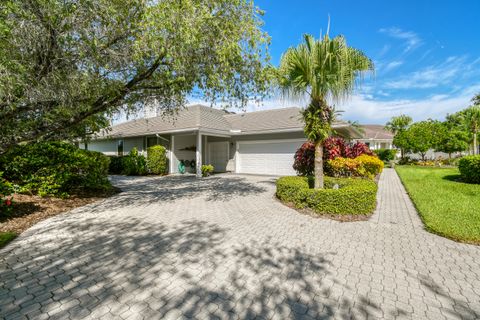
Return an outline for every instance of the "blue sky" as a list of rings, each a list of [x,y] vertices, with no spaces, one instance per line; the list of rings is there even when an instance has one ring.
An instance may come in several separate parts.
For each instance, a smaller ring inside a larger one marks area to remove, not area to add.
[[[270,51],[273,65],[277,65],[283,52],[290,46],[294,46],[301,42],[303,33],[310,33],[317,37],[326,30],[329,16],[331,21],[330,36],[341,34],[346,37],[348,44],[365,52],[374,62],[376,66],[375,76],[371,79],[367,78],[350,100],[336,107],[344,111],[342,118],[350,120],[356,120],[362,123],[384,123],[392,116],[404,113],[413,117],[416,121],[428,118],[443,119],[447,113],[451,113],[468,106],[470,98],[480,90],[480,0],[416,0],[389,1],[381,0],[358,1],[350,0],[310,0],[288,1],[256,0],[256,4],[265,11],[264,28],[271,37]],[[256,110],[289,106],[293,104],[301,106],[304,102],[285,101],[276,97],[265,100],[261,106],[250,106],[248,110]]]

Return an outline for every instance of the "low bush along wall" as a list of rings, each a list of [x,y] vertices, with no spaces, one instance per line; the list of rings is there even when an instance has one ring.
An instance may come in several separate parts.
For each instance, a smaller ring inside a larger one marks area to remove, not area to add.
[[[0,171],[3,171],[3,178],[19,186],[19,192],[33,193],[43,196],[67,196],[71,191],[80,190],[106,190],[112,187],[107,177],[110,159],[99,152],[82,150],[71,144],[60,142],[41,142],[17,146],[0,157]]]
[[[284,202],[291,203],[297,208],[309,208],[317,213],[324,214],[366,215],[372,213],[376,206],[376,200],[377,186],[375,182],[367,179],[349,178],[337,178],[325,177],[325,189],[311,189],[309,186],[309,178],[305,177],[283,177],[278,179],[276,194],[279,199]],[[336,183],[340,187],[337,189],[332,189]]]
[[[480,155],[472,155],[470,156],[466,156],[460,159],[458,165],[461,176],[464,181],[477,184],[480,184]]]

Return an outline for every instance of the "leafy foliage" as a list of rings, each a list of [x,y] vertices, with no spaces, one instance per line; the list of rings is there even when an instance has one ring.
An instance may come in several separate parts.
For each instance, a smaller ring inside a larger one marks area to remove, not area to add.
[[[276,70],[276,74],[279,86],[283,91],[285,95],[296,97],[308,95],[310,99],[310,103],[302,113],[305,124],[304,131],[308,140],[314,142],[316,147],[315,156],[317,158],[314,162],[315,184],[316,188],[323,188],[323,169],[322,144],[331,134],[335,113],[335,109],[326,102],[329,97],[334,101],[342,100],[349,96],[357,83],[357,79],[364,72],[373,70],[373,62],[359,50],[348,46],[344,37],[340,36],[331,39],[327,34],[321,40],[317,40],[311,35],[304,35],[304,42],[294,48],[288,49],[281,58],[280,67]]]
[[[436,148],[439,144],[443,130],[442,125],[440,122],[432,120],[427,120],[412,124],[408,129],[398,132],[395,136],[393,142],[395,145],[406,151],[420,154],[423,161],[425,161],[425,157],[428,150]]]
[[[367,172],[360,161],[356,159],[349,158],[337,157],[337,158],[326,161],[326,171],[328,175],[335,177],[363,177],[367,176]]]
[[[124,157],[120,156],[109,156],[110,160],[109,169],[109,173],[112,174],[122,174],[123,170],[123,161]]]
[[[385,129],[395,134],[400,133],[398,132],[405,131],[412,124],[413,120],[410,116],[404,115],[399,115],[401,116],[392,117],[390,121],[385,125]]]
[[[148,173],[147,164],[146,158],[142,155],[138,154],[138,150],[134,147],[129,153],[128,155],[122,158],[122,163],[123,167],[122,170],[122,174],[129,175],[144,175]]]
[[[384,165],[382,161],[376,157],[365,154],[355,158],[346,158],[340,157],[330,160],[326,161],[326,172],[330,175],[336,177],[362,177],[373,178],[382,172]]]
[[[378,158],[381,160],[385,162],[388,162],[394,160],[397,154],[397,150],[395,149],[378,149],[373,152],[378,156]]]
[[[470,138],[467,132],[459,130],[455,128],[452,128],[443,122],[441,130],[438,131],[439,136],[438,137],[437,145],[435,146],[435,150],[447,153],[451,156],[451,154],[457,152],[461,152],[467,150],[469,146],[469,142]]]
[[[111,187],[107,178],[109,163],[109,158],[98,152],[82,150],[71,144],[60,142],[44,142],[18,146],[2,156],[0,160],[0,170],[3,170],[5,178],[14,183],[19,185],[21,192],[29,192],[36,193],[42,196],[68,196],[69,192],[80,190],[104,190]]]
[[[250,0],[169,0],[155,1],[133,0],[128,1],[86,0],[80,2],[51,0],[43,1],[3,0],[0,10],[0,64],[1,68],[0,87],[0,155],[10,147],[24,141],[55,140],[86,135],[109,125],[107,117],[125,106],[131,111],[144,102],[157,101],[165,112],[173,112],[185,104],[185,97],[191,95],[212,101],[243,107],[251,98],[261,98],[266,92],[267,78],[264,68],[268,59],[267,49],[269,38],[262,29],[261,12]]]
[[[13,206],[13,197],[12,195],[14,191],[13,185],[8,181],[3,178],[3,172],[0,172],[0,216],[4,215],[8,215],[11,211]]]
[[[323,144],[323,160],[326,161],[335,159],[339,157],[348,158],[354,158],[363,154],[371,155],[373,154],[366,144],[359,142],[352,145],[346,143],[344,139],[339,137],[328,137]],[[306,142],[296,151],[293,168],[296,170],[299,175],[306,176],[314,175],[314,166],[315,144],[310,142]],[[324,161],[325,170],[328,167]],[[333,174],[330,171],[329,174]]]
[[[166,150],[165,146],[158,145],[147,148],[147,165],[149,173],[159,175],[167,174],[168,172]]]
[[[214,168],[213,165],[202,165],[201,168],[202,176],[205,177],[209,176],[214,172]]]
[[[383,161],[381,161],[378,157],[365,154],[364,154],[355,158],[355,160],[359,161],[366,171],[368,176],[373,177],[377,176],[379,174],[383,171],[384,165]]]
[[[480,184],[480,155],[472,155],[470,156],[465,156],[459,160],[458,168],[463,180],[467,182],[473,183]]]
[[[325,177],[325,189],[313,189],[309,188],[309,178],[305,177],[283,177],[277,180],[277,184],[276,195],[281,201],[294,204],[298,208],[309,208],[320,214],[339,214],[366,215],[372,213],[376,206],[376,201],[377,185],[372,180],[361,179],[341,178],[341,179]],[[339,189],[333,189],[333,185],[338,185]]]
[[[350,146],[346,143],[344,139],[339,137],[330,137],[324,141],[324,159],[334,159],[339,157],[352,158],[351,154],[351,150]]]
[[[296,152],[294,158],[294,162],[293,167],[299,175],[304,176],[309,176],[313,175],[314,171],[315,149],[315,144],[311,142],[305,142]]]

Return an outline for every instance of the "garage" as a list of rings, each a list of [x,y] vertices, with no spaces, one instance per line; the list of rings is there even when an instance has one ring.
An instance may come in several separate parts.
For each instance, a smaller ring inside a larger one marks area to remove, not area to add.
[[[306,140],[294,139],[296,140],[280,140],[258,141],[247,141],[237,142],[236,168],[238,173],[272,175],[282,176],[287,175],[295,175],[296,173],[292,166],[294,161],[294,155],[296,151]]]

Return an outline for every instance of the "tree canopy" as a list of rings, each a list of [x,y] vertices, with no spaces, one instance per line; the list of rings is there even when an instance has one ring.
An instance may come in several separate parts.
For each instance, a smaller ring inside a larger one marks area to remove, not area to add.
[[[295,47],[289,48],[283,55],[277,73],[278,84],[285,96],[298,97],[308,96],[310,100],[308,107],[302,112],[305,123],[304,131],[307,139],[315,143],[315,188],[323,188],[323,150],[322,143],[331,133],[331,126],[335,116],[335,109],[328,104],[328,99],[335,101],[343,100],[351,95],[359,78],[367,71],[373,71],[374,66],[372,61],[360,50],[348,46],[343,35],[332,38],[326,35],[318,41],[311,35],[304,35],[304,42]]]
[[[410,116],[405,115],[402,115],[398,116],[392,117],[390,121],[386,123],[385,128],[387,130],[393,133],[394,134],[396,134],[401,131],[405,130],[412,124],[413,120]]]
[[[71,1],[49,0],[3,0],[0,6],[0,153],[21,142],[65,138],[84,135],[108,125],[107,116],[121,108],[133,108],[150,99],[156,99],[166,111],[176,110],[184,105],[187,95],[197,95],[209,101],[218,101],[242,107],[251,99],[261,98],[266,92],[267,80],[264,68],[268,60],[267,49],[269,38],[262,29],[261,12],[250,0],[166,0],[158,1],[136,0],[89,0]]]

